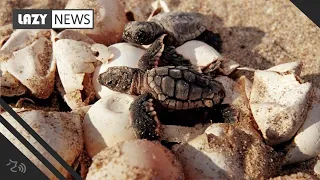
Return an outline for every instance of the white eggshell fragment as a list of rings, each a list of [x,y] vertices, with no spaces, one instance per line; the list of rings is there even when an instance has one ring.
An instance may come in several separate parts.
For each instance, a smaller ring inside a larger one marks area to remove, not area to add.
[[[127,21],[126,16],[123,5],[117,0],[88,0],[84,1],[74,0],[69,0],[65,8],[66,9],[94,9],[94,15],[93,13],[94,19],[94,29],[82,29],[76,30],[86,35],[92,39],[97,43],[104,44],[108,46],[121,41],[123,31],[125,25]]]
[[[15,96],[19,96],[24,94],[27,92],[27,88],[23,85],[22,86],[21,82],[12,75],[6,70],[6,62],[1,62],[0,60],[0,95],[2,96],[6,96],[10,97]]]
[[[106,71],[109,67],[120,66],[125,66],[133,68],[138,68],[138,64],[139,60],[145,52],[145,50],[139,47],[129,43],[118,43],[112,45],[108,47],[110,54],[112,54],[112,58],[110,59],[108,63],[105,63],[100,66],[98,66],[95,70],[93,77],[93,85],[95,89],[97,99],[102,97],[105,96],[115,92],[106,87],[101,85],[98,81],[98,75]]]
[[[16,29],[10,36],[10,37],[2,47],[1,46],[0,53],[3,55],[9,55],[13,52],[23,48],[29,45],[35,41],[36,41],[36,39],[40,37],[44,37],[48,38],[52,35],[51,34],[50,30],[34,29]]]
[[[91,49],[91,45],[85,42],[68,39],[61,39],[53,43],[53,51],[54,57],[57,62],[57,68],[58,72],[61,82],[63,88],[59,88],[60,93],[62,94],[69,107],[72,109],[88,105],[95,95],[92,83],[92,76],[96,65],[97,59],[96,54]],[[87,92],[85,99],[82,98],[81,91]]]
[[[314,94],[312,98],[311,98],[313,101],[310,107],[306,118],[305,121],[301,127],[296,135],[295,135],[293,143],[289,146],[289,149],[285,157],[284,165],[285,164],[291,164],[306,161],[319,155],[320,151],[320,142],[319,144],[320,136],[320,89],[316,88],[315,89]]]
[[[194,65],[201,68],[201,69],[206,67],[211,63],[214,61],[215,61],[221,57],[220,53],[215,50],[214,48],[207,44],[201,41],[193,40],[186,42],[180,46],[176,48],[177,53],[178,53],[184,56],[184,58],[189,59],[193,65]]]
[[[180,180],[184,179],[183,171],[180,163],[174,155],[157,141],[137,140],[130,140],[132,141],[127,141],[110,148],[106,148],[94,157],[93,158],[93,162],[89,169],[86,179],[88,180],[107,179],[161,179]]]
[[[45,99],[50,96],[54,89],[54,85],[56,68],[56,61],[52,57],[52,44],[47,38],[41,37],[30,45],[24,48],[17,51],[13,52],[12,58],[8,60],[6,65],[7,71],[17,79],[25,86],[29,89],[34,96],[40,99]]]
[[[286,74],[294,74],[298,76],[300,76],[303,64],[302,61],[294,61],[296,62],[292,62],[280,64],[272,67],[266,70],[270,71],[273,71]]]
[[[26,111],[28,110],[18,110],[17,113],[41,138],[59,154],[61,158],[65,160],[70,166],[75,162],[81,153],[82,155],[83,147],[83,136],[80,116],[72,113],[66,112],[48,112],[36,110]],[[13,117],[9,113],[5,112],[0,114],[38,151],[63,175],[67,177],[69,173],[37,142]],[[57,179],[55,175],[40,161],[14,136],[0,123],[0,132],[13,144],[50,179]]]
[[[86,151],[87,151],[90,157],[92,157],[98,153],[106,147],[110,147],[120,142],[129,140],[136,139],[134,132],[130,126],[130,115],[129,108],[131,104],[135,98],[129,95],[121,93],[113,93],[99,100],[91,106],[84,118],[83,127],[84,125],[84,134]]]
[[[306,108],[309,102],[311,91],[311,83],[301,83],[296,75],[292,74],[283,75],[276,72],[266,71],[255,71],[250,100],[250,106],[255,120],[264,137],[269,145],[276,145],[287,141],[293,137],[305,120],[308,109]]]
[[[186,179],[266,179],[274,174],[274,169],[280,168],[275,160],[276,154],[271,148],[264,145],[262,139],[254,128],[244,125],[238,125],[222,123],[215,123],[208,127],[203,134],[180,146],[172,150],[182,164]]]
[[[314,172],[318,175],[320,175],[320,160],[317,160],[317,161],[314,167]]]
[[[233,154],[233,150],[224,146],[228,146],[229,143],[219,145],[218,147],[210,145],[210,141],[208,135],[203,134],[199,136],[184,144],[173,152],[182,164],[184,171],[186,179],[223,179],[230,178],[243,177],[244,175],[243,169],[241,168],[240,161],[240,155],[238,154],[230,155]]]
[[[19,81],[21,80],[12,75],[8,70],[8,60],[11,59],[9,64],[11,71],[18,71],[15,75],[24,79],[24,83],[30,84],[30,80],[26,80],[25,77],[19,76],[20,72],[25,73],[25,69],[29,72],[28,77],[35,75],[36,82],[35,83],[39,82],[41,78],[45,79],[47,78],[51,79],[51,72],[55,66],[54,64],[54,60],[51,59],[51,54],[49,53],[47,58],[39,64],[37,54],[39,55],[43,52],[51,52],[50,48],[46,47],[35,47],[35,49],[30,48],[29,46],[33,47],[43,41],[38,38],[45,38],[49,39],[51,34],[49,30],[39,30],[35,29],[29,30],[23,29],[25,30],[15,30],[9,37],[5,43],[1,46],[0,53],[0,83],[1,87],[0,92],[1,96],[17,96],[25,94],[27,92],[28,88]],[[45,92],[41,93],[33,88],[38,88],[31,85],[32,89],[35,94],[39,98],[45,97],[53,89],[49,86]],[[24,53],[27,53],[28,60],[13,57],[13,52],[19,56]],[[27,63],[31,63],[31,68],[24,69],[24,66]],[[19,61],[18,64],[22,63],[21,67],[11,63]],[[34,72],[35,68],[43,73]],[[50,44],[46,39],[45,44]],[[44,88],[45,84],[39,86]],[[46,69],[50,72],[45,72]],[[36,44],[35,41],[39,41]],[[50,85],[50,81],[48,84]],[[49,75],[46,77],[44,76]]]
[[[98,53],[96,59],[102,62],[103,63],[108,63],[108,62],[114,55],[110,52],[108,47],[102,44],[101,44],[96,43],[91,46],[91,50],[96,53]]]

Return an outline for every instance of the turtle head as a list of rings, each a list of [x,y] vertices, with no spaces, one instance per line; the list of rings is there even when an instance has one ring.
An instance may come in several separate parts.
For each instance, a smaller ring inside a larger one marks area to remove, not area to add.
[[[136,90],[141,88],[139,83],[141,74],[138,68],[132,68],[124,66],[116,66],[114,67],[110,67],[104,72],[100,74],[98,78],[98,82],[102,85],[114,91],[122,93],[131,94],[136,94],[140,91],[136,92]]]
[[[122,37],[125,41],[142,45],[147,45],[153,43],[158,36],[163,33],[162,27],[157,24],[154,22],[147,22],[131,21],[133,22],[128,22],[125,26],[124,31]]]

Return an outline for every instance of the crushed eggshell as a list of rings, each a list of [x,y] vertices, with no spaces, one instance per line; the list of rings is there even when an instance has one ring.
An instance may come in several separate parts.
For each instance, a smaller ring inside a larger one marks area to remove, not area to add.
[[[132,179],[179,179],[184,179],[183,168],[182,170],[181,164],[174,155],[157,141],[137,140],[130,140],[118,144],[110,148],[106,148],[97,155],[93,157],[93,161],[86,178],[87,180],[108,179],[128,179],[129,176],[131,180]]]
[[[6,64],[6,70],[17,79],[25,86],[29,89],[34,96],[40,99],[45,99],[49,97],[54,90],[54,86],[56,66],[56,61],[52,57],[52,45],[51,41],[44,37],[40,37],[30,45],[24,48],[17,51],[13,52],[12,58],[9,59]]]
[[[19,96],[28,92],[28,88],[21,83],[19,79],[18,79],[10,73],[8,71],[8,60],[13,58],[13,52],[14,52],[20,51],[17,54],[20,54],[26,50],[18,51],[25,48],[31,50],[25,47],[32,45],[39,38],[45,38],[49,39],[51,34],[49,30],[42,30],[34,29],[30,30],[24,29],[19,29],[14,31],[11,35],[8,35],[7,39],[1,47],[0,52],[0,81],[1,87],[0,92],[1,96],[6,96],[10,97],[15,96]],[[30,63],[30,59],[33,65],[40,59],[36,57],[34,58],[30,57],[28,62]],[[40,68],[48,69],[48,67],[44,67],[42,63],[33,68]],[[50,86],[48,92],[47,90],[44,94],[39,96],[46,96],[45,94],[50,92]],[[43,49],[44,51],[44,47],[38,47],[35,49],[39,50]],[[19,61],[23,60],[21,63],[25,64],[26,63],[23,59],[19,58]],[[52,70],[53,66],[51,66],[49,70]],[[12,60],[10,65],[12,68]],[[38,77],[40,73],[36,73]],[[36,92],[36,95],[38,95],[39,92]],[[23,66],[19,66],[17,69]],[[45,49],[47,51],[50,49]],[[32,69],[29,71],[33,71]],[[42,87],[46,85],[42,85]],[[47,58],[50,59],[50,57]],[[20,68],[19,73],[21,69]]]
[[[50,30],[38,29],[18,29],[14,31],[13,32],[8,39],[5,44],[1,47],[0,52],[1,56],[11,56],[11,53],[18,50],[22,49],[31,44],[39,38],[41,37],[50,38],[51,36],[51,32]]]
[[[84,130],[85,148],[91,158],[98,153],[106,147],[110,147],[120,142],[129,140],[136,139],[134,132],[130,126],[130,115],[129,108],[131,104],[135,98],[129,95],[121,93],[114,93],[102,98],[92,105],[86,114],[83,123]]]
[[[65,8],[66,9],[94,9],[94,15],[93,13],[94,20],[93,29],[78,29],[78,31],[86,35],[92,39],[97,43],[100,43],[108,46],[112,44],[120,42],[122,38],[122,34],[124,29],[124,27],[127,22],[126,16],[123,4],[116,0],[88,0],[84,1],[74,0],[69,0]]]
[[[276,170],[280,167],[280,163],[276,160],[277,154],[272,148],[265,145],[257,131],[253,128],[244,124],[238,124],[214,123],[207,128],[203,134],[178,147],[173,149],[174,154],[178,157],[183,166],[186,179],[265,179],[271,177],[276,174]]]
[[[289,149],[285,157],[284,164],[291,164],[306,161],[315,157],[319,155],[320,151],[320,145],[319,141],[320,137],[320,89],[315,87],[314,93],[311,99],[313,101],[310,107],[305,121],[295,136],[293,142],[289,147]]]
[[[57,62],[57,69],[60,80],[57,80],[57,87],[59,84],[59,91],[62,95],[70,108],[74,109],[79,107],[88,105],[95,98],[95,94],[92,82],[92,76],[96,66],[98,65],[97,53],[91,50],[92,47],[93,46],[85,42],[68,39],[61,39],[53,42],[53,51],[54,57]],[[82,92],[86,93],[84,98]],[[105,50],[108,48],[99,48]]]
[[[17,109],[17,114],[54,150],[56,151],[65,162],[71,166],[77,159],[82,152],[83,148],[83,136],[80,116],[67,112],[48,112],[37,110],[21,110]],[[65,168],[58,163],[24,128],[8,113],[4,111],[1,115],[42,155],[65,177],[67,177],[69,173],[65,169]],[[0,123],[0,132],[16,147],[32,162],[50,179],[57,179],[57,177],[40,161],[9,131]]]
[[[302,61],[293,61],[295,62],[284,63],[274,66],[266,70],[269,71],[273,71],[285,74],[294,74],[298,76],[300,76],[303,64]]]
[[[98,76],[102,73],[106,71],[109,67],[118,66],[125,66],[133,68],[138,68],[138,64],[139,60],[145,52],[145,50],[141,48],[130,43],[119,43],[109,46],[108,48],[112,56],[108,63],[104,63],[100,66],[96,67],[93,77],[93,85],[95,89],[97,99],[108,95],[113,93],[115,92],[106,87],[101,85],[98,81]]]
[[[186,179],[220,179],[239,178],[244,176],[244,171],[240,163],[241,162],[239,154],[235,154],[230,147],[231,141],[224,142],[218,146],[210,144],[222,143],[214,140],[213,139],[217,138],[213,135],[202,134],[188,142],[180,146],[175,150],[173,152],[182,164],[184,172]]]
[[[311,83],[303,83],[299,81],[299,77],[293,74],[289,74],[285,75],[270,71],[259,71],[255,71],[253,83],[250,98],[250,105],[253,116],[263,135],[269,145],[276,145],[288,141],[294,136],[305,120],[308,109],[308,105],[310,100],[311,90]]]
[[[0,96],[8,96],[6,97],[18,96],[22,95],[26,93],[28,89],[17,79],[6,70],[6,62],[1,62],[0,60]]]

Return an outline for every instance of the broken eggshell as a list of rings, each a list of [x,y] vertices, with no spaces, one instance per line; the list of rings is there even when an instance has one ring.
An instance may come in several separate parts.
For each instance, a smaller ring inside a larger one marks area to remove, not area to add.
[[[320,145],[319,141],[320,137],[320,89],[314,87],[314,92],[312,98],[313,101],[310,107],[305,121],[295,136],[292,144],[287,148],[289,149],[285,157],[284,164],[291,164],[306,161],[315,157],[319,155],[320,151]]]
[[[11,34],[7,40],[0,49],[1,58],[2,60],[3,56],[10,56],[12,52],[22,49],[31,44],[35,41],[40,37],[44,37],[49,39],[51,35],[52,30],[34,29],[17,29]]]
[[[84,130],[85,148],[91,158],[98,153],[106,147],[110,147],[118,143],[129,140],[136,139],[134,132],[130,126],[130,116],[129,107],[136,97],[121,93],[114,93],[109,95],[102,98],[92,105],[91,107],[85,115],[83,124]]]
[[[54,31],[44,30],[16,30],[2,47],[0,51],[0,57],[1,75],[0,79],[1,83],[1,95],[8,96],[18,96],[26,93],[28,89],[34,97],[41,99],[45,99],[49,97],[53,91],[54,87],[55,72],[56,68],[56,63],[52,56],[52,45],[50,38]]]
[[[85,1],[73,0],[69,0],[65,8],[66,9],[93,9],[94,11],[93,18],[94,16],[93,29],[82,29],[76,30],[86,35],[92,39],[97,43],[100,43],[108,46],[112,44],[120,42],[122,38],[122,34],[124,29],[124,27],[127,22],[126,16],[123,4],[116,0],[89,0]]]
[[[274,174],[274,169],[278,169],[278,165],[273,160],[276,154],[271,148],[263,144],[262,139],[254,128],[244,125],[238,125],[222,123],[214,123],[206,129],[203,134],[182,145],[174,145],[173,151],[182,164],[186,178],[187,179],[255,179],[268,178]]]
[[[75,162],[82,152],[83,148],[83,136],[80,116],[67,112],[49,112],[34,110],[29,111],[27,110],[17,109],[17,114],[54,150],[71,166]],[[36,141],[14,118],[9,113],[5,112],[0,114],[34,147],[63,175],[67,177],[69,173]],[[57,179],[55,175],[40,161],[14,136],[0,123],[0,132],[33,163],[50,179]]]
[[[233,150],[227,146],[232,142],[223,143],[228,147],[221,146],[224,144],[219,145],[220,147],[209,145],[214,142],[209,140],[213,138],[213,135],[202,134],[188,142],[178,147],[177,149],[173,147],[173,151],[176,156],[181,163],[183,167],[186,179],[215,179],[236,178],[243,177],[244,173],[239,162],[240,162],[240,158],[239,154],[234,154],[231,158],[230,154],[233,154]]]
[[[97,155],[93,157],[93,162],[89,169],[86,179],[88,180],[107,179],[126,179],[130,176],[130,179],[165,179],[180,180],[184,178],[183,170],[180,163],[174,155],[157,141],[137,140],[130,140],[118,144],[110,148],[106,148]]]
[[[186,42],[180,46],[176,48],[177,53],[181,54],[184,58],[188,59],[195,67],[200,69],[202,71],[206,71],[206,70],[209,66],[213,66],[215,67],[210,67],[210,69],[215,69],[220,70],[223,74],[228,75],[240,65],[234,61],[226,59],[217,51],[214,48],[207,44],[201,41],[195,40],[191,40]]]
[[[254,79],[250,99],[250,106],[255,120],[264,137],[269,145],[276,145],[287,141],[293,137],[305,120],[311,93],[311,83],[303,83],[299,81],[299,77],[293,74],[280,74],[277,72],[256,70],[254,75]]]
[[[59,39],[53,43],[53,51],[54,57],[57,62],[57,69],[59,77],[56,84],[60,93],[64,98],[69,107],[72,109],[88,105],[95,98],[95,94],[94,89],[92,83],[92,76],[96,66],[101,65],[99,64],[104,63],[98,60],[107,61],[108,57],[106,56],[110,56],[107,46],[96,44],[91,45],[85,42],[68,39]],[[99,53],[99,50],[104,52]]]
[[[25,86],[31,91],[32,95],[40,99],[45,99],[50,96],[54,89],[54,85],[56,66],[56,61],[52,57],[52,43],[47,38],[41,37],[30,45],[24,48],[17,51],[13,52],[12,58],[7,61],[6,67],[7,71],[17,79]]]
[[[284,74],[294,74],[298,76],[300,76],[303,64],[302,61],[295,61],[293,62],[285,63],[274,66],[268,69],[267,70],[267,71],[271,71],[278,72]]]
[[[130,43],[119,43],[109,46],[108,48],[111,54],[112,54],[112,58],[107,62],[109,63],[104,63],[96,68],[93,77],[93,85],[96,93],[96,97],[99,98],[106,96],[115,92],[106,87],[101,85],[98,81],[98,76],[102,73],[106,71],[109,67],[118,66],[125,66],[133,68],[138,68],[138,64],[139,60],[145,52],[145,50],[141,48],[140,47]]]

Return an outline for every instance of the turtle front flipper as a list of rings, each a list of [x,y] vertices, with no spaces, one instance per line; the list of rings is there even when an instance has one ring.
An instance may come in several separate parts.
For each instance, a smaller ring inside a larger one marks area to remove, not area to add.
[[[201,35],[200,33],[200,37],[199,35],[195,40],[198,40],[203,42],[209,45],[215,49],[220,53],[222,52],[222,46],[223,42],[221,38],[220,34],[216,33],[211,32],[213,31],[205,30]]]
[[[154,41],[146,51],[146,53],[139,59],[138,66],[140,69],[146,71],[146,70],[150,70],[153,68],[154,68],[158,67],[160,59],[161,56],[165,46],[163,41],[166,34],[165,34],[163,35],[162,35]]]
[[[192,64],[190,60],[184,58],[181,54],[177,53],[174,46],[170,45],[171,43],[171,39],[170,41],[171,36],[166,34],[163,34],[163,35],[156,39],[156,41],[150,45],[145,54],[140,58],[138,66],[141,69],[145,71],[147,70],[151,70],[153,68],[164,66],[192,66]]]
[[[140,95],[137,99],[133,101],[129,109],[130,111],[131,121],[131,125],[137,138],[141,139],[154,140],[158,139],[158,138],[160,134],[160,125],[161,125],[154,107],[156,103],[152,101],[154,101],[154,100],[150,94],[142,94],[144,95]]]

